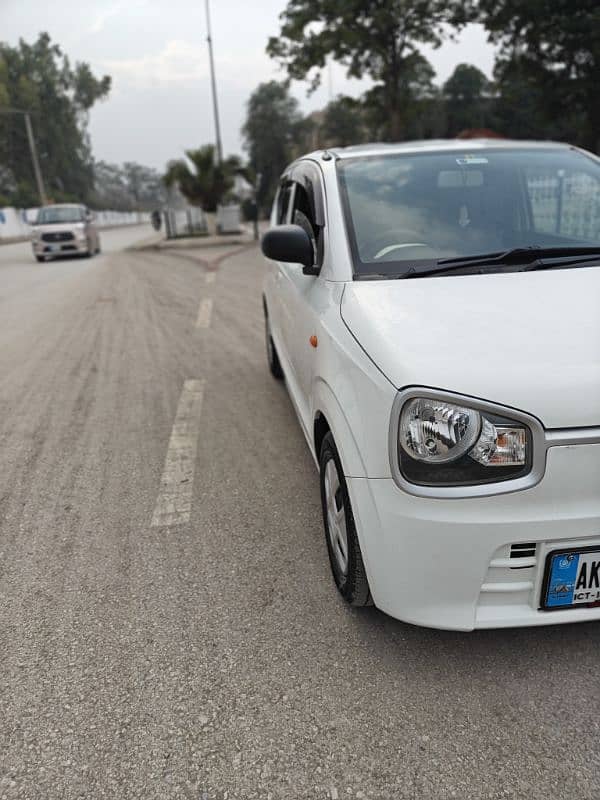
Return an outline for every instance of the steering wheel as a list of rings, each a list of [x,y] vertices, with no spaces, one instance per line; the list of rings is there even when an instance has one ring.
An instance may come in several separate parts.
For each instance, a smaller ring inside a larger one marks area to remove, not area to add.
[[[430,247],[429,244],[419,241],[421,234],[415,230],[409,229],[388,228],[377,235],[368,241],[368,248],[376,251],[372,259],[377,260],[396,250],[412,247]],[[398,242],[398,239],[405,239],[405,242]]]

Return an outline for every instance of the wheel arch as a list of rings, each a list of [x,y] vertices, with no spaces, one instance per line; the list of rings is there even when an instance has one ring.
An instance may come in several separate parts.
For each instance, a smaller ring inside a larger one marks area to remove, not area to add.
[[[327,432],[331,432],[336,444],[345,477],[367,477],[366,469],[350,424],[331,387],[323,379],[318,379],[314,385],[314,400],[313,427],[312,434],[315,460],[319,462],[321,444]]]

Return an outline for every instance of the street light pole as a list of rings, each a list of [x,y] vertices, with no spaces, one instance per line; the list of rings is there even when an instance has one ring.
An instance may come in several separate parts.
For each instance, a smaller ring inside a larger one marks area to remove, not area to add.
[[[29,113],[25,112],[24,114],[27,133],[35,176],[39,195],[42,207],[48,204],[46,195],[37,153],[36,145]]]
[[[217,161],[219,165],[222,163],[223,158],[221,137],[219,117],[215,72],[211,32],[210,15],[209,0],[206,0],[205,4],[206,12],[207,38],[211,76],[212,94],[214,115],[216,139]]]
[[[37,150],[29,112],[20,109],[10,108],[0,108],[0,113],[21,114],[24,116],[26,130],[31,156],[34,173],[41,205],[47,205],[47,199],[43,180],[38,158]]]

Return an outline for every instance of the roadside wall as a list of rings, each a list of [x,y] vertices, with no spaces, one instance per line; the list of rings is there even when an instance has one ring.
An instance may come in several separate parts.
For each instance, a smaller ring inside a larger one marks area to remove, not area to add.
[[[4,241],[10,241],[29,238],[31,230],[29,225],[34,222],[37,215],[37,208],[26,209],[0,208],[0,244]],[[150,223],[150,214],[143,212],[120,212],[108,210],[96,212],[96,223],[100,229],[123,226]]]
[[[96,212],[96,220],[98,227],[102,228],[141,224],[150,222],[150,214],[145,212],[127,212],[105,211]]]
[[[5,239],[11,239],[25,237],[29,235],[30,228],[26,221],[24,211],[11,208],[0,208],[0,240]]]

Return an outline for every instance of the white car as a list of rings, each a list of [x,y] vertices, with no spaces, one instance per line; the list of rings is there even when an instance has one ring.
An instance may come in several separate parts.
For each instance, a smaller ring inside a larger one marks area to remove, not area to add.
[[[369,603],[402,620],[431,627],[463,630],[600,620],[600,159],[567,145],[496,140],[458,140],[355,147],[314,153],[296,161],[284,172],[262,248],[268,260],[264,297],[268,361],[274,377],[284,378],[320,475],[324,523],[333,576],[342,596],[355,606]]]
[[[93,212],[89,211],[85,206],[76,204],[55,204],[40,208],[35,222],[32,227],[32,245],[33,253],[37,261],[42,262],[58,256],[79,255],[90,257],[100,252],[100,239]]]

